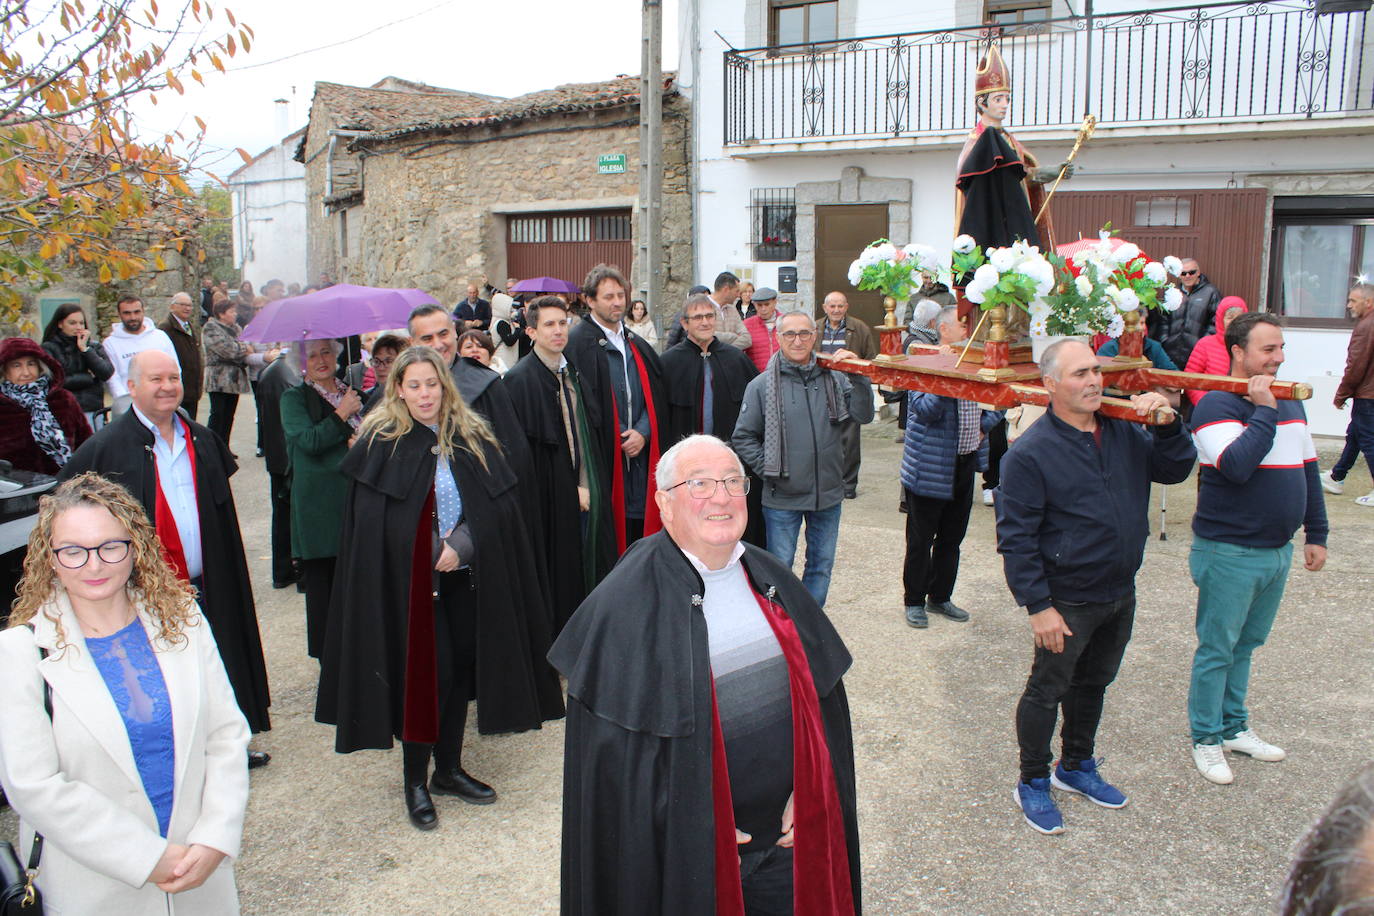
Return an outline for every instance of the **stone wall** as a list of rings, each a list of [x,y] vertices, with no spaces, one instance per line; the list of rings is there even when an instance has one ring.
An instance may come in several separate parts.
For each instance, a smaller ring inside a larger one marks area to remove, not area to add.
[[[411,136],[376,145],[359,155],[364,191],[363,203],[347,208],[350,257],[339,254],[338,213],[327,213],[322,201],[327,171],[327,127],[312,122],[309,135],[320,155],[307,159],[310,277],[329,270],[336,279],[368,285],[423,288],[447,304],[459,301],[469,280],[488,276],[499,287],[506,276],[505,240],[506,220],[512,215],[550,210],[634,206],[638,192],[638,108],[626,108],[552,115],[494,128],[470,128],[457,132]],[[665,100],[663,139],[665,294],[659,311],[671,316],[693,282],[687,105],[673,96]],[[625,174],[597,174],[599,153],[626,153]],[[637,213],[634,228],[636,252],[639,233]]]

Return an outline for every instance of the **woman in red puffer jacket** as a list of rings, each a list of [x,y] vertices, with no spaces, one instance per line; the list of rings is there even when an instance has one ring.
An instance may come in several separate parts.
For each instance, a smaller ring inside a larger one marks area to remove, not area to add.
[[[1216,333],[1201,338],[1191,351],[1185,367],[1185,372],[1218,375],[1230,375],[1231,359],[1224,340],[1225,331],[1233,319],[1249,310],[1243,298],[1227,295],[1218,304],[1215,317]],[[1189,389],[1186,394],[1194,405],[1202,398],[1206,391]]]

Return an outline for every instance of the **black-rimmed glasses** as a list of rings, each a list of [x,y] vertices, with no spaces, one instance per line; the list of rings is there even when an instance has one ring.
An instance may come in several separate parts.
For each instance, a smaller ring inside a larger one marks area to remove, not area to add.
[[[88,563],[91,551],[96,552],[101,560],[108,564],[115,564],[124,560],[128,555],[132,541],[128,539],[108,541],[94,547],[88,547],[73,545],[52,549],[59,563],[67,569],[80,569]]]
[[[715,495],[719,486],[724,485],[727,495],[734,497],[746,496],[750,489],[750,480],[746,477],[734,476],[723,479],[699,478],[687,479],[664,490],[668,492],[679,487],[686,486],[690,496],[697,499],[709,499]]]

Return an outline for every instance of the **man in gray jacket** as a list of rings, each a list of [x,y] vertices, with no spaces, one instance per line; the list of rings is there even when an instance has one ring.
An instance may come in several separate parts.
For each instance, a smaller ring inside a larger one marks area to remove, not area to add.
[[[802,584],[823,608],[828,593],[845,490],[841,428],[848,418],[867,425],[875,416],[869,379],[860,375],[849,375],[819,366],[813,349],[817,325],[810,314],[795,312],[780,316],[776,328],[780,348],[763,372],[748,383],[731,444],[739,456],[763,482],[762,504],[769,552],[791,567],[801,526],[805,521],[807,546]],[[855,358],[851,351],[839,350],[832,354],[835,359]]]

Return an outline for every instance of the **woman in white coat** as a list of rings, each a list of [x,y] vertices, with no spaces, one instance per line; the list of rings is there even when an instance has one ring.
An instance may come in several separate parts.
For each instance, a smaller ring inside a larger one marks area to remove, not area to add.
[[[35,829],[44,836],[37,884],[49,913],[236,914],[238,903],[231,862],[238,853],[248,793],[246,753],[250,732],[236,702],[208,625],[198,611],[190,586],[176,579],[141,505],[123,488],[89,472],[64,483],[42,500],[8,629],[0,634],[0,781],[20,820],[20,858],[27,862]],[[51,689],[51,718],[45,708],[45,686]]]

